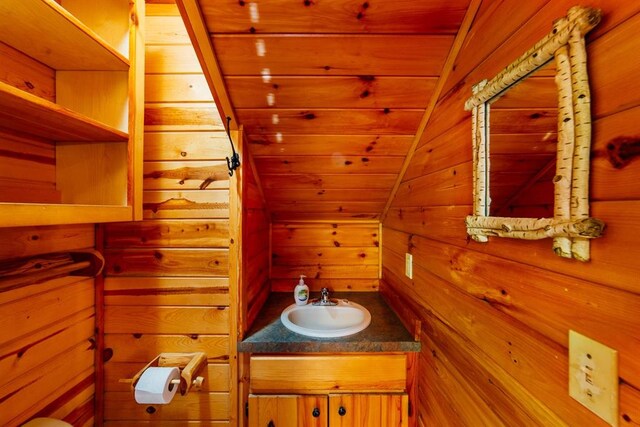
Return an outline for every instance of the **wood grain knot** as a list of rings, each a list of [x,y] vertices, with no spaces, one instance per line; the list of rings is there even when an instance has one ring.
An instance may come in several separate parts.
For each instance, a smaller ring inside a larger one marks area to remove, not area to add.
[[[608,158],[613,167],[617,169],[621,169],[631,162],[632,159],[640,154],[640,138],[636,137],[619,137],[614,139],[607,144],[607,152]]]

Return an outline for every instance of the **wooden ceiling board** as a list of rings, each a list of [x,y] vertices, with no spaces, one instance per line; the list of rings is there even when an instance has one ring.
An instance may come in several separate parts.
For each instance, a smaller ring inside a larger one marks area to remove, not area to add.
[[[269,202],[273,211],[286,211],[306,213],[335,213],[356,214],[363,212],[374,214],[379,214],[384,206],[386,200],[379,202],[365,202],[355,201],[333,202],[320,202],[292,201],[288,202],[276,201]]]
[[[392,105],[396,108],[423,109],[425,103],[431,96],[437,81],[436,77],[390,77],[356,76],[321,77],[313,76],[274,76],[267,85],[261,77],[231,76],[226,79],[228,89],[235,108],[367,108],[380,109]]]
[[[257,169],[263,173],[268,174],[289,173],[293,174],[298,173],[314,173],[318,171],[329,174],[388,174],[397,173],[403,161],[403,157],[370,157],[353,156],[336,155],[332,156],[306,156],[284,157],[258,157],[254,159]]]
[[[453,36],[441,35],[310,35],[217,35],[213,37],[213,44],[224,76],[250,75],[261,76],[264,70],[268,68],[270,76],[285,75],[301,75],[334,76],[347,75],[395,76],[438,76],[453,41]],[[260,40],[263,44],[265,56],[259,56],[258,47]]]
[[[387,200],[388,196],[388,189],[369,189],[365,192],[360,189],[305,189],[295,190],[290,189],[285,192],[272,192],[267,194],[267,201],[301,201],[322,202],[326,201],[333,202],[364,201],[370,201],[383,202]]]
[[[315,109],[311,110],[295,109],[236,109],[238,120],[244,125],[247,134],[275,134],[279,132],[283,134],[356,134],[373,134],[410,135],[414,133],[422,115],[423,110],[343,110]]]
[[[209,71],[222,79],[238,122],[243,126],[256,173],[273,220],[368,220],[380,218],[408,153],[412,147],[425,112],[437,88],[438,80],[471,0],[302,0],[296,2],[273,0],[263,2],[239,0],[196,0],[208,34],[206,48],[212,50],[220,69]],[[176,73],[186,73],[192,67],[156,63],[152,63],[152,70],[170,68]],[[174,33],[177,39],[184,38],[179,24],[166,19],[165,33]],[[174,78],[172,84],[177,87],[189,82],[187,78]],[[186,52],[175,52],[175,58],[186,57]]]
[[[287,0],[270,0],[266,2],[254,2],[256,6],[251,6],[249,1],[225,0],[227,1],[202,1],[202,11],[208,28],[215,33],[390,33],[431,34],[455,34],[465,14],[469,0],[418,0],[313,0],[294,2]],[[252,20],[252,7],[256,9]]]
[[[262,173],[261,180],[264,189],[270,191],[277,192],[276,190],[322,189],[352,189],[367,188],[367,191],[374,189],[389,189],[393,184],[397,178],[397,174],[349,174],[346,180],[344,174],[329,174],[317,173],[293,174],[270,174]]]
[[[268,134],[253,134],[248,136],[251,152],[255,158],[262,156],[294,156],[304,155],[311,156],[340,154],[344,155],[365,156],[404,156],[412,141],[412,135],[300,135],[286,134],[282,135]]]

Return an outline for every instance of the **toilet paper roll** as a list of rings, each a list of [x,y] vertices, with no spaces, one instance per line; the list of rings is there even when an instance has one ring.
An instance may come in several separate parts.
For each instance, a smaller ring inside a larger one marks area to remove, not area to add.
[[[135,387],[134,394],[136,402],[140,404],[168,404],[174,397],[179,386],[178,384],[171,384],[172,380],[180,378],[180,370],[176,367],[148,367],[140,377]]]

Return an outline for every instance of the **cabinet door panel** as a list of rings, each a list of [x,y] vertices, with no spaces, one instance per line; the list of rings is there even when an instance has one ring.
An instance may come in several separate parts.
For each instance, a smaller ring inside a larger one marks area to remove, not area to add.
[[[347,394],[343,395],[329,395],[329,423],[331,427],[406,427],[408,424],[408,398],[406,394]]]
[[[250,395],[249,400],[249,427],[327,427],[327,396],[272,395]],[[314,418],[313,414],[316,407],[318,416]]]

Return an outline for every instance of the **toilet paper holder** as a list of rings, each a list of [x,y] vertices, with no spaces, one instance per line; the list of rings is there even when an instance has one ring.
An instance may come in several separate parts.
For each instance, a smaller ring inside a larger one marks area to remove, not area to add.
[[[179,384],[179,393],[184,396],[192,389],[196,391],[200,390],[204,381],[204,377],[196,375],[206,363],[207,358],[205,352],[196,352],[194,353],[161,353],[144,367],[140,370],[130,379],[122,379],[118,382],[130,383],[132,392],[134,392],[137,383],[144,371],[150,367],[178,367],[180,370],[180,378],[172,381],[173,384]]]

